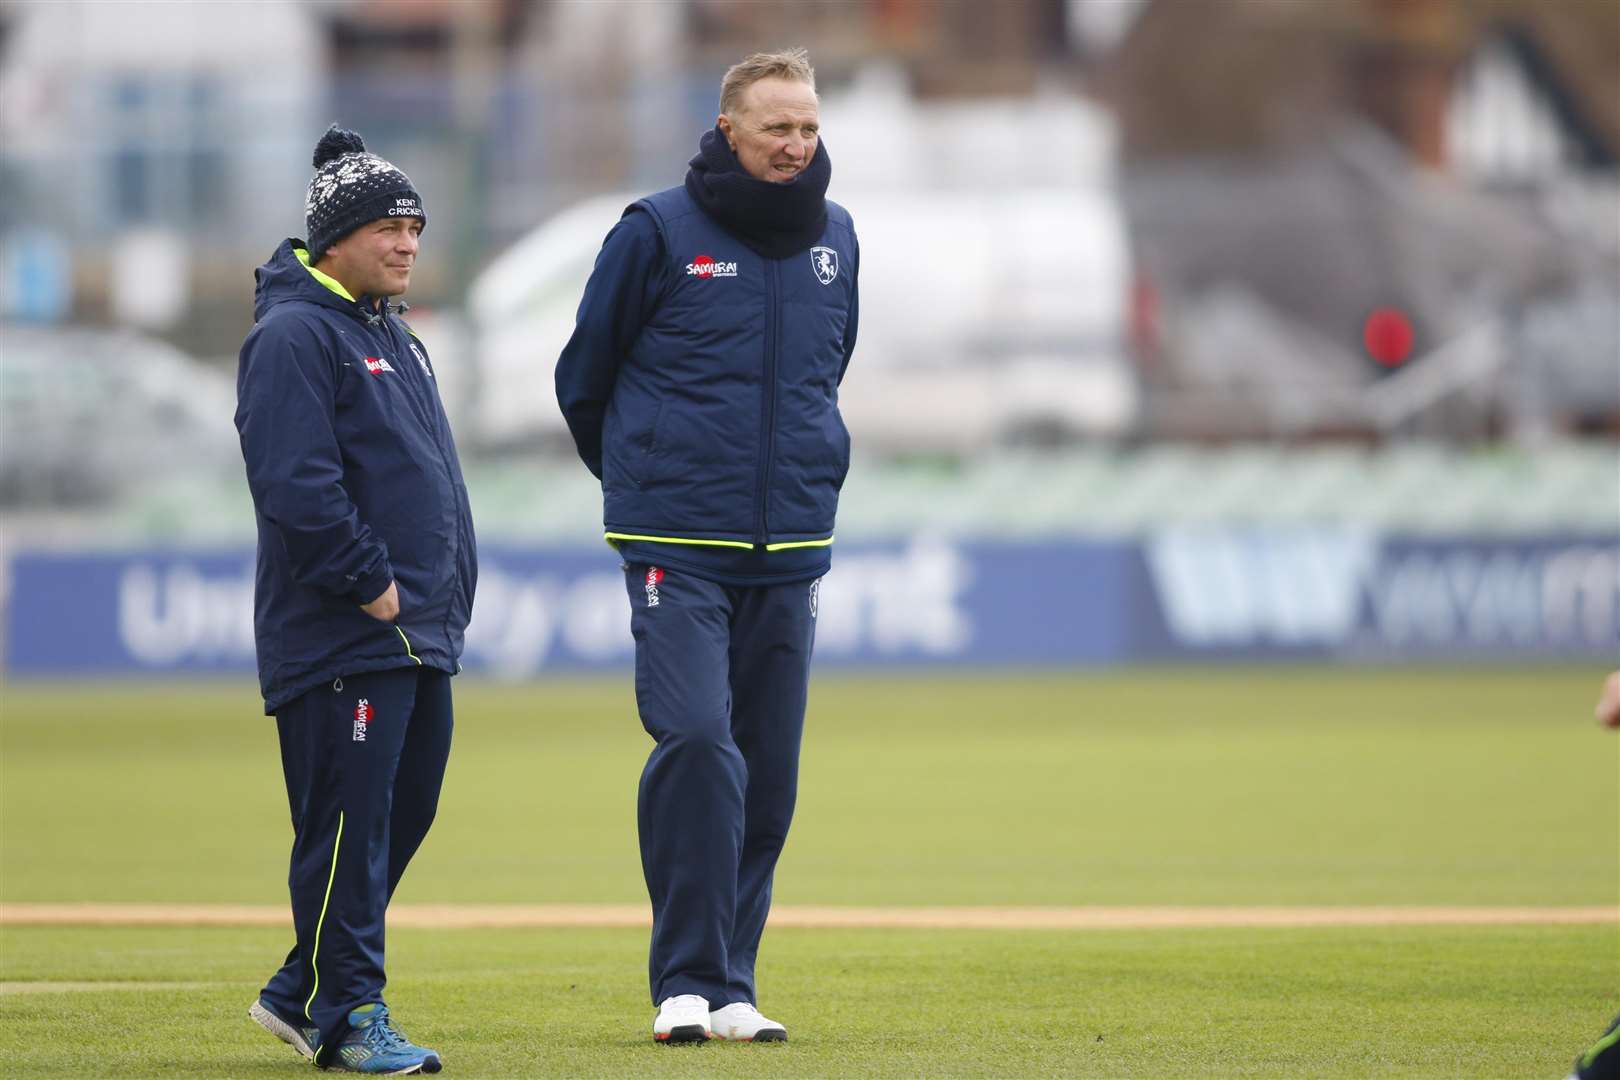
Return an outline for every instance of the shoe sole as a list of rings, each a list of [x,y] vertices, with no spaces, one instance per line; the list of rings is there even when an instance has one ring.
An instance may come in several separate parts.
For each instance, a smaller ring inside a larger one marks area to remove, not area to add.
[[[712,1037],[710,1033],[704,1029],[702,1025],[693,1024],[674,1027],[667,1033],[654,1033],[654,1039],[661,1044],[688,1043],[701,1043]]]
[[[301,1033],[265,1007],[256,1000],[248,1011],[248,1017],[282,1041],[291,1046],[306,1059],[313,1059],[314,1051],[305,1040]]]
[[[430,1057],[424,1061],[403,1069],[389,1071],[374,1075],[400,1075],[435,1074],[441,1071],[443,1063],[436,1057]],[[328,1067],[329,1071],[338,1072],[360,1072],[339,1064],[334,1064]]]
[[[729,1038],[720,1034],[712,1037],[725,1041],[754,1042],[788,1042],[786,1030],[778,1028],[773,1029],[768,1028],[762,1030],[751,1037],[745,1037]]]

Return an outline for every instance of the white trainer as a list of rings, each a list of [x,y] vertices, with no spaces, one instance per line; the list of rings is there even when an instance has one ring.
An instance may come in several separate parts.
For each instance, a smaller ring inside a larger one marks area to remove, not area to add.
[[[708,1018],[713,1037],[733,1041],[758,1041],[762,1042],[787,1041],[787,1033],[784,1026],[763,1016],[752,1004],[736,1002],[710,1013]]]
[[[708,1001],[697,995],[688,994],[670,997],[661,1002],[652,1028],[655,1040],[664,1043],[702,1042],[712,1037]]]

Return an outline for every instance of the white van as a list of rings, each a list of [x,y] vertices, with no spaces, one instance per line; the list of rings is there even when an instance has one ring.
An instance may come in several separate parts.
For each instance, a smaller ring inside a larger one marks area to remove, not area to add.
[[[840,394],[841,410],[861,452],[968,454],[1006,441],[1123,437],[1134,429],[1139,411],[1139,390],[1128,353],[1126,328],[1131,271],[1123,212],[1110,191],[1077,189],[829,193],[852,214],[861,245],[859,342]],[[532,445],[566,437],[551,383],[556,359],[572,332],[575,312],[604,237],[636,195],[594,197],[553,217],[501,255],[472,283],[468,301],[478,373],[469,420],[485,445]]]

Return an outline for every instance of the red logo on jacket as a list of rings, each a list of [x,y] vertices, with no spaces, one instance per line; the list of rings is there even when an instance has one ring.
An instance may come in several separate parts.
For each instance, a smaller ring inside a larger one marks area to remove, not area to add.
[[[387,372],[392,373],[394,370],[386,359],[368,356],[364,358],[364,362],[367,369],[371,374],[376,375]]]

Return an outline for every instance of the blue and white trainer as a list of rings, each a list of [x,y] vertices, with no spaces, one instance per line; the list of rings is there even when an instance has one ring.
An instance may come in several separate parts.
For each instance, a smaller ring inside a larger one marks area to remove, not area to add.
[[[288,1020],[260,998],[248,1009],[248,1016],[266,1030],[291,1046],[307,1059],[313,1059],[319,1040],[319,1029],[305,1020]]]
[[[385,1004],[373,1003],[351,1010],[348,1019],[350,1030],[334,1048],[326,1067],[334,1070],[372,1074],[401,1075],[438,1073],[442,1067],[441,1059],[436,1051],[414,1045],[394,1026]]]

